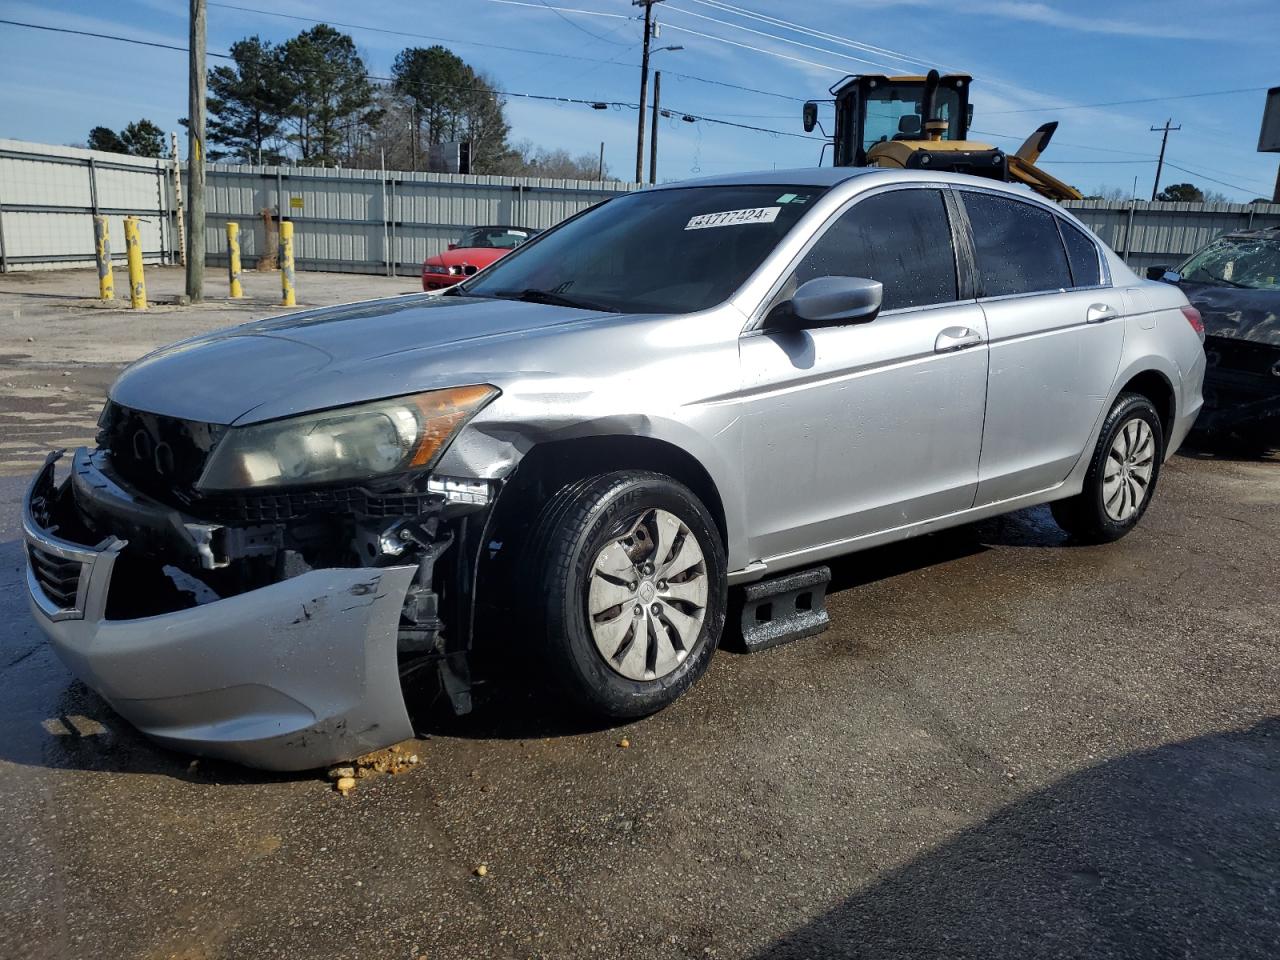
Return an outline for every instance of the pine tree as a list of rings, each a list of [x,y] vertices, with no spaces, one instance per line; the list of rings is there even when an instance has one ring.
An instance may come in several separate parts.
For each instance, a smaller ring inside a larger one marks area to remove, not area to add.
[[[291,102],[289,111],[290,139],[295,143],[304,162],[328,164],[343,158],[346,145],[354,139],[353,132],[368,125],[375,119],[369,112],[373,102],[373,89],[366,75],[367,71],[351,37],[321,23],[283,44],[281,59],[282,72]]]
[[[290,86],[284,79],[281,49],[255,35],[232,44],[230,51],[235,66],[219,66],[209,71],[207,135],[209,142],[229,149],[209,151],[209,158],[214,160],[230,156],[244,163],[281,163],[284,120],[291,104]]]

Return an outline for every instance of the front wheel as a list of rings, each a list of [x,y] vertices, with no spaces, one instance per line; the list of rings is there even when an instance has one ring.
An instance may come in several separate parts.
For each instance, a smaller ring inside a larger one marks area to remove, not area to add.
[[[542,510],[530,544],[525,567],[530,573],[527,609],[554,680],[578,703],[597,715],[618,719],[640,717],[663,708],[683,694],[705,670],[723,629],[727,590],[723,543],[706,507],[688,488],[668,477],[650,472],[621,471],[571,483],[562,488]]]
[[[1127,534],[1139,521],[1149,505],[1157,484],[1164,452],[1163,430],[1157,410],[1147,397],[1132,393],[1120,394],[1104,423],[1080,495],[1051,503],[1052,514],[1060,526],[1079,540],[1090,543],[1112,542]]]

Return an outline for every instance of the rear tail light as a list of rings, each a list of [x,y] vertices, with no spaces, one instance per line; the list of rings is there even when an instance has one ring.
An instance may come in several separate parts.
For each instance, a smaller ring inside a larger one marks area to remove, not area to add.
[[[1205,335],[1205,330],[1200,311],[1193,306],[1186,305],[1180,308],[1182,313],[1199,337],[1203,342]]]

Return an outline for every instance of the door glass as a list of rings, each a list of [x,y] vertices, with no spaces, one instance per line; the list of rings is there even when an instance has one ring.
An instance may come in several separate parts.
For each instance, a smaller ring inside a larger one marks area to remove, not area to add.
[[[1072,286],[1065,251],[1051,212],[1021,201],[985,193],[963,191],[963,202],[972,226],[983,295],[989,297],[1066,289]]]
[[[1101,272],[1097,247],[1087,235],[1073,225],[1059,218],[1058,223],[1067,253],[1074,287],[1086,287],[1101,285]]]
[[[797,285],[818,277],[831,276],[863,277],[881,281],[884,286],[883,310],[956,301],[957,297],[957,276],[948,216],[941,191],[927,189],[907,189],[878,194],[857,202],[826,231],[797,267],[794,279]]]

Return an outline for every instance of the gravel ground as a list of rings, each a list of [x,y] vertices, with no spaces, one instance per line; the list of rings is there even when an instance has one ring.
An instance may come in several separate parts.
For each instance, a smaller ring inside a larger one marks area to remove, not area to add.
[[[702,683],[666,712],[619,729],[590,728],[535,703],[514,679],[484,689],[475,714],[408,745],[422,761],[404,774],[368,778],[344,798],[320,776],[277,777],[166,752],[149,745],[63,669],[26,612],[16,517],[23,480],[0,477],[0,932],[5,957],[233,958],[248,957],[472,958],[1274,957],[1280,938],[1280,600],[1280,463],[1192,451],[1171,460],[1143,525],[1119,544],[1088,548],[1067,543],[1043,508],[850,558],[836,565],[830,632],[755,656],[721,649]],[[20,404],[3,388],[0,411],[45,409]],[[105,374],[78,387],[84,408]]]

